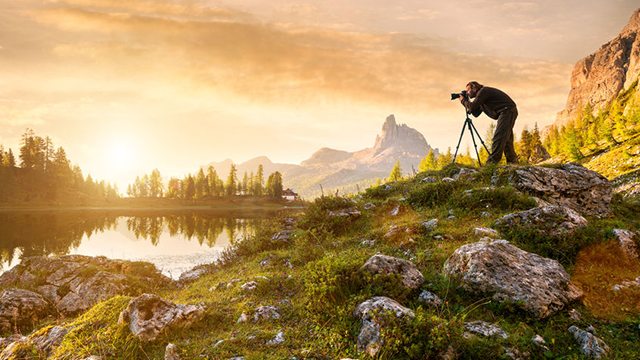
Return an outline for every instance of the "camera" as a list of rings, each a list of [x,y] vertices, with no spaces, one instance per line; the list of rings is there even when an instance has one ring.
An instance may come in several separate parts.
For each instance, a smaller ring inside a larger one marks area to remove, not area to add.
[[[462,97],[465,99],[468,99],[468,95],[466,90],[463,90],[459,93],[452,93],[451,96],[451,100],[454,100],[459,98]]]

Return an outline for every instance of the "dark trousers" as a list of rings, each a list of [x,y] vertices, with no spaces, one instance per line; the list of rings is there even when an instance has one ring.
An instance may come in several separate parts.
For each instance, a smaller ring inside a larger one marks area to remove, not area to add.
[[[497,126],[493,136],[491,153],[487,161],[490,163],[498,163],[501,159],[504,152],[507,162],[508,163],[517,163],[518,159],[516,153],[515,154],[513,129],[518,113],[516,108],[501,111],[497,120]]]

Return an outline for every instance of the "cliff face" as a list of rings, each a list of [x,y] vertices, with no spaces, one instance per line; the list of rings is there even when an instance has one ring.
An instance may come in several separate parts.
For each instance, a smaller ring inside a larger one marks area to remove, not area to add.
[[[618,94],[621,90],[625,90],[632,86],[639,77],[640,73],[640,22],[640,8],[632,14],[629,22],[617,37],[607,43],[594,53],[577,62],[573,70],[571,78],[571,88],[565,109],[558,114],[556,124],[562,125],[573,119],[580,110],[589,104],[596,111],[608,105]]]

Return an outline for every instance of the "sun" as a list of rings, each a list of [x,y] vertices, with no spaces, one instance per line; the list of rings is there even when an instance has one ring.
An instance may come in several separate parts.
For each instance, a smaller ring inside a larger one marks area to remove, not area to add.
[[[106,155],[105,153],[107,159],[109,168],[114,171],[129,169],[133,165],[135,161],[136,155],[135,147],[130,143],[126,141],[120,140],[114,140],[107,148]]]

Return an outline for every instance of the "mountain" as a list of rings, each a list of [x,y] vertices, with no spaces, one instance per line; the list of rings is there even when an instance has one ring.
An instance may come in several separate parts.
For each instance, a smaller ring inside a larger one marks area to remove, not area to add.
[[[574,67],[571,77],[571,89],[567,101],[565,109],[558,114],[556,124],[563,125],[574,119],[586,106],[590,105],[595,113],[610,104],[622,90],[627,90],[633,86],[637,86],[637,80],[640,74],[640,9],[637,9],[619,35],[604,45],[600,49],[577,62]]]
[[[387,177],[396,161],[400,161],[403,171],[408,174],[418,167],[419,162],[432,148],[421,133],[405,124],[398,124],[394,115],[390,115],[386,119],[382,127],[381,133],[377,135],[373,147],[351,152],[323,147],[317,151],[299,165],[293,164],[273,163],[269,158],[261,156],[237,165],[239,177],[246,171],[248,173],[255,172],[259,165],[263,164],[265,176],[277,170],[283,174],[285,187],[290,187],[304,197],[308,198],[320,195],[322,191],[326,193],[332,193],[339,189],[342,193],[356,191],[358,187],[364,188],[372,183],[377,179]],[[229,171],[232,161],[227,160],[210,164],[225,179]],[[432,149],[437,153],[438,149]]]

